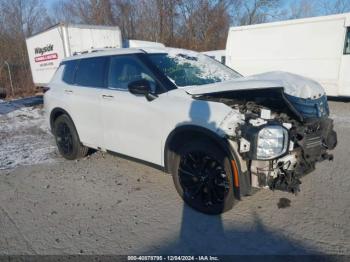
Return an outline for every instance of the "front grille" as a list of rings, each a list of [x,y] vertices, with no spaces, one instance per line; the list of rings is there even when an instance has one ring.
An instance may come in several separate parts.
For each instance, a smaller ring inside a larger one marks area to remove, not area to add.
[[[304,144],[306,149],[309,149],[317,147],[321,147],[322,145],[322,140],[321,136],[317,135],[307,135],[305,138],[305,142]]]
[[[305,99],[288,95],[286,95],[287,99],[291,102],[294,107],[305,119],[314,118],[318,118],[325,117],[329,115],[329,109],[328,105],[327,98],[325,95],[317,99]]]

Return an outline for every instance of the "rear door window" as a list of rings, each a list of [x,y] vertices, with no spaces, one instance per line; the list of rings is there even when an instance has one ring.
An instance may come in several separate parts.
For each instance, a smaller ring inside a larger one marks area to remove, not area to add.
[[[106,65],[107,67],[108,57],[96,57],[92,58],[89,58],[81,59],[79,63],[75,78],[75,84],[77,85],[89,87],[94,87],[101,88],[105,87]]]
[[[348,27],[347,30],[345,42],[344,54],[349,55],[350,53],[350,27]]]
[[[64,67],[63,77],[62,79],[65,83],[70,84],[74,84],[74,77],[76,68],[78,61],[79,60],[70,60],[72,61],[67,61],[63,63]]]

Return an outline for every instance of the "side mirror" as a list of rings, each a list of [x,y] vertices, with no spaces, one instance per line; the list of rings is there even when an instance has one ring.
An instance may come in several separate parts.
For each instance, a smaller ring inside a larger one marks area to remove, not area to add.
[[[151,93],[151,89],[150,82],[144,79],[140,79],[142,80],[137,80],[132,82],[128,84],[128,88],[129,92],[135,95],[144,95],[147,99],[149,102],[157,97],[156,95]]]
[[[137,80],[132,82],[128,84],[128,89],[130,93],[137,95],[146,95],[151,92],[151,89],[150,84],[147,80],[141,79],[142,80]]]

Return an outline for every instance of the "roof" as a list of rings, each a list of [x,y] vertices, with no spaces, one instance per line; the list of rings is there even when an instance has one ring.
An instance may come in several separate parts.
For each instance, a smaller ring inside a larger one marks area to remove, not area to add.
[[[170,53],[174,52],[179,53],[198,53],[193,51],[182,49],[173,48],[151,47],[146,47],[144,48],[113,48],[99,49],[93,50],[90,52],[72,56],[64,59],[62,60],[65,61],[74,60],[84,58],[98,57],[105,56],[120,55],[127,54],[148,53]]]
[[[230,27],[230,31],[236,31],[254,29],[264,28],[268,27],[279,26],[296,24],[307,23],[324,21],[331,20],[345,19],[346,18],[350,19],[350,13],[344,13],[342,14],[331,15],[325,16],[321,16],[306,18],[298,19],[294,19],[282,21],[268,23],[264,23],[251,25],[240,26]]]
[[[83,53],[78,55],[74,55],[70,57],[63,59],[63,61],[75,60],[78,59],[85,58],[98,57],[105,56],[118,55],[127,54],[144,53],[144,51],[140,49],[130,48],[109,48],[105,49],[100,49],[92,50],[91,52],[87,53]]]

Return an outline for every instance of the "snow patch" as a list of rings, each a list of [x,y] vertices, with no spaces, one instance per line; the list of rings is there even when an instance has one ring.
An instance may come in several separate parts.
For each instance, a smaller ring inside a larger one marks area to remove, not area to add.
[[[54,157],[56,148],[55,146],[54,139],[46,124],[43,109],[40,107],[25,107],[0,116],[0,169],[12,169],[20,165],[30,165],[47,162],[52,162]]]

